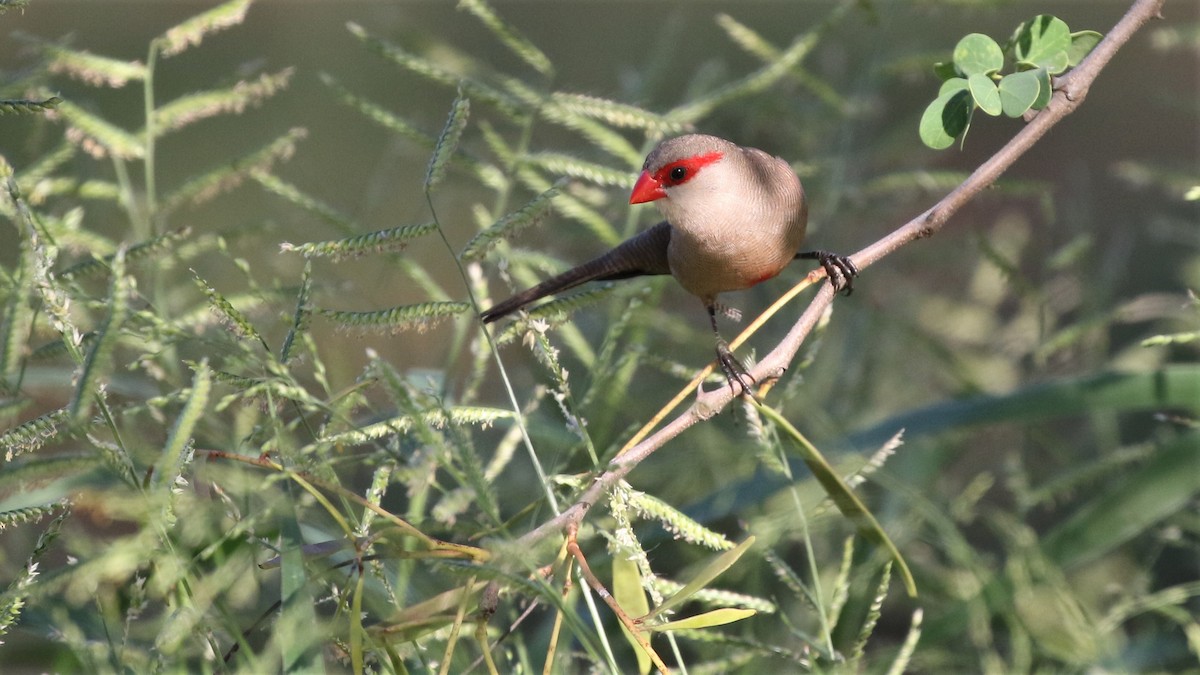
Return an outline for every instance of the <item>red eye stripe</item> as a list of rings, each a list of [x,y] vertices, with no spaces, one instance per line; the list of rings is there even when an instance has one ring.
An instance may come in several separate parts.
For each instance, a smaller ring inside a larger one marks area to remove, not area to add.
[[[689,157],[669,163],[660,168],[655,174],[656,181],[664,187],[675,186],[686,182],[692,178],[704,167],[720,160],[724,156],[721,152],[716,151],[709,153]]]

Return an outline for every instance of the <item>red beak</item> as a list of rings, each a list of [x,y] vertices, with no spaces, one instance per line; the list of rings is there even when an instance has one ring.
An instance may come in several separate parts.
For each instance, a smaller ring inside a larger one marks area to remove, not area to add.
[[[637,180],[631,194],[629,201],[630,204],[637,204],[644,203],[660,199],[667,196],[660,182],[644,170]]]

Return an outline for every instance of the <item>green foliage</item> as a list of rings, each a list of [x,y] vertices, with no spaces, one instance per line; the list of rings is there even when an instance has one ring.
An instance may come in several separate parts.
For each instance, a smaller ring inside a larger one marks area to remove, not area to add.
[[[36,100],[16,99],[4,100],[0,99],[0,114],[14,114],[33,113],[56,109],[62,103],[62,99],[55,96],[40,101]]]
[[[267,51],[273,42],[239,27],[251,3],[230,1],[147,38],[144,63],[38,41],[14,111],[0,122],[28,132],[0,161],[0,224],[13,234],[0,274],[0,622],[0,671],[173,672],[375,671],[648,672],[653,663],[641,645],[690,672],[1015,672],[1081,670],[1186,670],[1200,587],[1190,566],[1200,545],[1195,519],[1200,313],[1183,290],[1197,283],[1191,166],[1125,156],[1102,162],[1103,185],[1140,204],[1147,216],[1109,224],[1094,213],[1104,190],[1076,193],[1020,173],[984,195],[973,236],[938,238],[870,268],[758,409],[737,405],[670,442],[593,507],[572,535],[619,607],[637,623],[629,630],[577,570],[558,529],[539,541],[521,538],[576,502],[634,432],[711,355],[710,335],[669,284],[647,279],[584,287],[485,330],[475,316],[502,289],[527,286],[619,241],[652,217],[623,199],[646,148],[663,135],[698,129],[741,139],[795,160],[811,197],[814,245],[859,246],[874,236],[861,223],[881,223],[955,187],[970,167],[928,168],[874,116],[906,72],[831,73],[815,55],[829,40],[877,30],[855,3],[842,3],[778,45],[742,16],[718,15],[700,61],[677,57],[693,46],[664,27],[658,53],[638,52],[609,99],[590,94],[519,8],[469,0],[455,17],[493,38],[458,48],[456,31],[403,38],[403,48],[351,24],[349,48],[321,79],[329,94],[290,103],[278,94],[313,78],[301,61],[214,77],[215,34]],[[975,107],[1016,117],[1048,103],[1054,69],[1076,65],[1099,37],[1042,17],[1023,25],[1006,47],[973,35],[943,68],[943,121],[962,135]],[[782,323],[737,351],[747,358],[782,335]],[[782,284],[727,299],[752,309]],[[348,151],[360,131],[377,154]],[[916,599],[894,589],[917,581]],[[283,120],[314,119],[312,132]]]
[[[920,120],[919,133],[923,143],[933,149],[946,149],[968,130],[975,108],[991,116],[1021,117],[1031,110],[1041,110],[1048,105],[1052,92],[1052,78],[1079,64],[1103,36],[1088,30],[1071,33],[1065,22],[1051,15],[1039,15],[1019,25],[1003,48],[988,36],[976,32],[965,36],[956,44],[951,62],[937,64],[933,70],[943,82],[936,99],[928,105]],[[1007,58],[1012,62],[1015,71],[1001,75]]]

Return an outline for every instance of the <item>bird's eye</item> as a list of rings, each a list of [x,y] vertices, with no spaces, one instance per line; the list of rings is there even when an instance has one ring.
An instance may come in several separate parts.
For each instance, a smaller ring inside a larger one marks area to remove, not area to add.
[[[671,181],[677,183],[683,181],[687,174],[687,169],[682,166],[677,166],[672,168],[669,175]]]

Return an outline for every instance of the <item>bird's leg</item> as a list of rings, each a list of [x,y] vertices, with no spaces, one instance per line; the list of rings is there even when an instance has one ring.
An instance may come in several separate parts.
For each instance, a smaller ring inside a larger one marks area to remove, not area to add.
[[[728,344],[719,332],[716,319],[716,305],[711,302],[706,302],[706,308],[710,318],[710,322],[716,339],[716,349],[718,361],[725,375],[732,393],[736,396],[738,392],[735,387],[735,383],[741,387],[742,393],[758,400],[750,386],[755,380],[733,354]]]
[[[848,296],[853,292],[853,279],[859,274],[859,270],[850,258],[846,256],[825,251],[818,250],[798,253],[795,257],[799,259],[817,260],[825,271],[836,291],[844,290]]]

